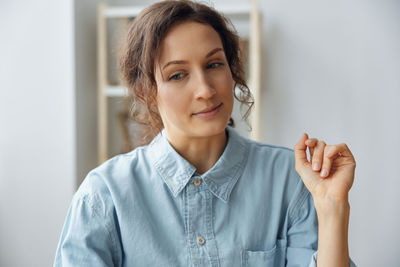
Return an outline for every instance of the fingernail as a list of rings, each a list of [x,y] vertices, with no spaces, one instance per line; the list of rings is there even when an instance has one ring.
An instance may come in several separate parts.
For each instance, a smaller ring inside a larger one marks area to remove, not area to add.
[[[321,176],[326,177],[328,174],[327,170],[325,169],[323,169],[321,173]]]
[[[319,168],[319,164],[318,163],[314,163],[313,165],[313,169],[316,170],[320,169]]]

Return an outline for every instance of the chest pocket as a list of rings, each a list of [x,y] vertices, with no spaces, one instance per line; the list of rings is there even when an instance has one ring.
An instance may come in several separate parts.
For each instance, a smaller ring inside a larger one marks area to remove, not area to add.
[[[273,248],[269,250],[264,251],[260,251],[242,250],[241,261],[241,267],[260,267],[258,266],[267,267],[274,267],[285,266],[286,250],[286,240],[277,240],[277,242]]]

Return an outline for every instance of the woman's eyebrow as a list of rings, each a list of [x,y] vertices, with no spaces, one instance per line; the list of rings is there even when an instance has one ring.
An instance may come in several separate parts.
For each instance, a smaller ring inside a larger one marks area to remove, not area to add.
[[[224,51],[223,50],[222,48],[216,48],[212,50],[206,55],[206,58],[210,57],[216,53],[220,51]]]
[[[168,66],[172,64],[186,64],[189,62],[182,60],[173,60],[175,61],[171,61],[165,64],[162,69],[163,70]]]
[[[188,62],[189,61],[181,60],[173,60],[175,61],[171,61],[165,64],[162,69],[163,70],[167,67],[172,64],[187,64]],[[206,58],[210,57],[216,53],[220,51],[224,51],[223,50],[222,48],[216,48],[212,50],[206,55]]]

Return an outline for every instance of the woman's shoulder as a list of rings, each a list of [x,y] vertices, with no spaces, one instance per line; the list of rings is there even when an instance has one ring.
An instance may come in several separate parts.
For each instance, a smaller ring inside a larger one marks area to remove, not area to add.
[[[270,156],[268,157],[275,156],[279,156],[283,158],[294,159],[294,150],[288,147],[283,146],[269,143],[256,141],[242,135],[236,130],[228,126],[228,130],[231,138],[232,136],[236,141],[237,144],[242,144],[246,147],[249,152],[249,154],[257,157]]]
[[[146,154],[147,153],[148,145],[146,146],[142,146],[138,147],[127,153],[115,155],[92,170],[92,172],[100,174],[105,174],[108,176],[113,176],[116,174],[122,174],[125,172],[130,171],[134,168],[139,165],[146,164],[148,163],[148,158]]]
[[[141,172],[147,169],[149,162],[148,158],[146,154],[147,146],[139,147],[127,153],[117,155],[104,162],[89,172],[86,176],[76,192],[75,197],[83,197],[88,198],[95,196],[100,196],[102,197],[113,194],[117,191],[123,190],[128,184],[133,182],[138,177],[142,177]]]
[[[273,144],[265,142],[261,142],[252,140],[244,137],[242,137],[249,151],[249,156],[260,158],[278,159],[280,161],[286,161],[289,163],[294,163],[294,150],[291,148],[285,146]]]
[[[264,183],[275,188],[279,187],[289,195],[290,195],[295,191],[299,190],[303,185],[302,181],[295,168],[295,163],[294,150],[284,146],[259,142],[245,138],[243,138],[248,148],[248,157],[246,165],[246,173],[250,172],[253,176],[253,179],[260,179]]]

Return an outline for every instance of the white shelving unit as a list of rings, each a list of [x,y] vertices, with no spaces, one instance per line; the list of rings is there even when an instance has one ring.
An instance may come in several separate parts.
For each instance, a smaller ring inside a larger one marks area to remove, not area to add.
[[[108,63],[110,47],[108,47],[108,40],[110,33],[107,24],[110,19],[119,20],[127,22],[131,19],[136,17],[145,7],[143,6],[108,6],[105,4],[100,4],[98,10],[98,34],[97,38],[98,46],[98,154],[98,159],[99,163],[103,162],[110,157],[109,150],[109,139],[108,141],[109,122],[108,117],[109,107],[108,103],[110,98],[122,98],[127,95],[127,89],[120,85],[109,82],[109,63]],[[251,121],[252,127],[251,138],[259,141],[261,132],[260,123],[260,80],[261,64],[260,66],[261,43],[261,23],[257,0],[253,0],[245,4],[226,6],[215,6],[216,9],[229,17],[236,28],[240,36],[249,40],[248,51],[248,64],[249,68],[248,79],[248,85],[257,102],[251,116]],[[235,20],[246,21],[248,25],[247,27],[242,27],[235,25]]]

